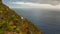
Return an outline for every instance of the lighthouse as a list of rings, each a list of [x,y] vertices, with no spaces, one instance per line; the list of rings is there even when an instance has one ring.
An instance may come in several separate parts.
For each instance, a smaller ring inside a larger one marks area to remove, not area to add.
[[[0,0],[0,4],[2,4],[2,0]]]

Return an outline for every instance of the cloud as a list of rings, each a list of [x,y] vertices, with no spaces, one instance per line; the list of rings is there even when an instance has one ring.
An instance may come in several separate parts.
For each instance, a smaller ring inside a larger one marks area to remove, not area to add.
[[[37,3],[46,4],[50,4],[55,5],[60,3],[60,0],[18,0],[16,1],[26,2],[30,2]]]
[[[47,9],[60,9],[60,4],[56,5],[46,4],[35,3],[29,2],[8,2],[10,7],[13,8],[36,8]]]
[[[10,2],[18,2],[16,1],[23,2],[28,2],[37,3],[46,4],[50,4],[55,5],[60,4],[60,0],[4,0],[5,3]]]
[[[60,3],[60,1],[58,0],[38,0],[37,2],[44,4],[50,4],[55,5]]]

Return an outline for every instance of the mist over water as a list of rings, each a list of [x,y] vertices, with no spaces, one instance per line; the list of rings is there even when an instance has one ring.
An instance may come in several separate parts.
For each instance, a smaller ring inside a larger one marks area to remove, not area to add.
[[[60,11],[47,10],[34,9],[12,9],[16,11],[16,14],[17,12],[20,16],[21,15],[34,23],[43,33],[44,34],[60,34]]]

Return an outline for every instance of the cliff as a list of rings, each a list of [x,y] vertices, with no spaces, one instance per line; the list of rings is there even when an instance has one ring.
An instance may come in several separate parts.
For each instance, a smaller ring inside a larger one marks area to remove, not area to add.
[[[41,31],[36,28],[34,24],[31,23],[33,22],[31,22],[25,18],[21,16],[16,13],[15,12],[15,11],[11,9],[7,6],[5,5],[1,2],[0,5],[0,34],[41,34]]]

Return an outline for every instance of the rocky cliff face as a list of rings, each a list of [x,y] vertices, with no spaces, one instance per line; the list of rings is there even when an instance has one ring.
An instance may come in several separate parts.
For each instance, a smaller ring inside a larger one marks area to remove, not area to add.
[[[16,12],[10,9],[10,8],[5,5],[0,3],[0,34],[41,34],[41,31],[36,28],[34,24],[31,23],[33,22],[28,21],[26,18],[22,17],[19,15],[15,13]],[[0,1],[1,1],[2,0],[0,0]]]

